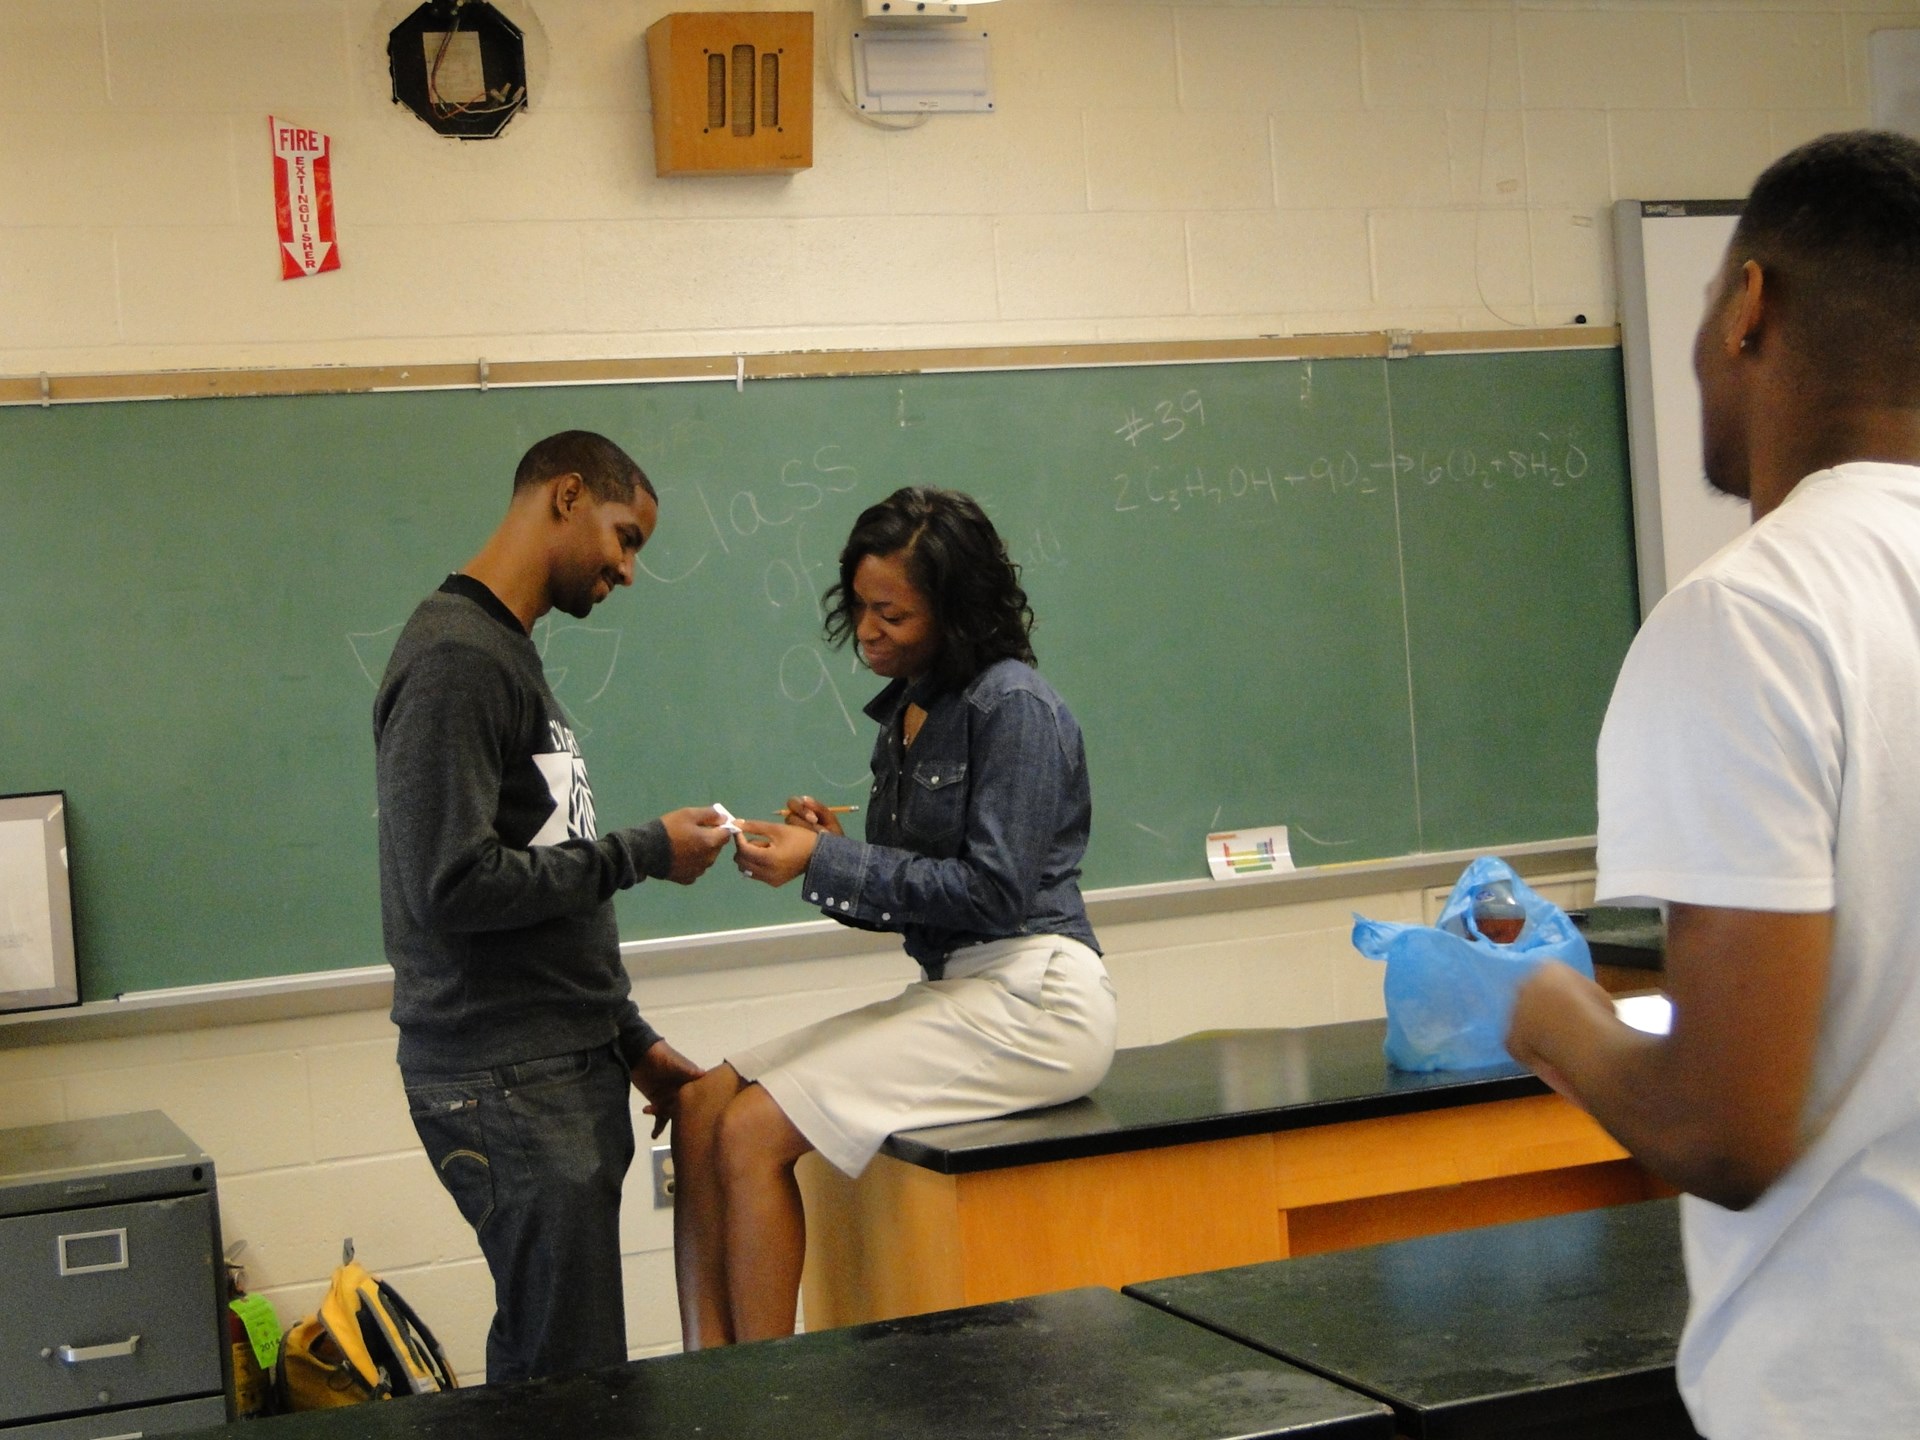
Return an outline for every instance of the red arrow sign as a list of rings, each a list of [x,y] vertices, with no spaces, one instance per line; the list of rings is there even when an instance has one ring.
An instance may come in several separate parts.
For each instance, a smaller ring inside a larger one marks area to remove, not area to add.
[[[340,261],[335,232],[329,136],[318,131],[286,124],[270,116],[269,123],[273,146],[277,216],[283,280],[339,269]]]

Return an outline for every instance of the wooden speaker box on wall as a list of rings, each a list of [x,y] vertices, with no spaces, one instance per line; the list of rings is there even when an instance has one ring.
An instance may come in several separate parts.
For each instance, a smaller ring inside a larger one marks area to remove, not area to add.
[[[792,173],[812,165],[812,12],[683,12],[665,15],[646,31],[658,175]]]

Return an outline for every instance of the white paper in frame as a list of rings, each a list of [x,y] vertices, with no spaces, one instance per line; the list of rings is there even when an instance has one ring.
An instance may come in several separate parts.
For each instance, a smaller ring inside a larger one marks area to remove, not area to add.
[[[63,792],[0,797],[0,1012],[79,1003]]]

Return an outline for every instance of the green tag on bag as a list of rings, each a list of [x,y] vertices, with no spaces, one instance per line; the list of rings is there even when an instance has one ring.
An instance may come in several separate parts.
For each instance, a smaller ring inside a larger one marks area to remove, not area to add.
[[[261,1294],[250,1294],[230,1300],[229,1307],[241,1320],[246,1330],[254,1353],[263,1371],[271,1371],[279,1351],[282,1333],[281,1326],[269,1301]]]

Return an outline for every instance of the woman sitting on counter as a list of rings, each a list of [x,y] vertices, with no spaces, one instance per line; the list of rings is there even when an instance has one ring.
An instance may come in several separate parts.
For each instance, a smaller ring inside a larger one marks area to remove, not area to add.
[[[808,795],[789,799],[783,825],[744,820],[735,858],[741,872],[775,887],[801,877],[803,898],[840,923],[899,933],[924,976],[896,996],[736,1053],[681,1091],[674,1129],[676,1262],[684,1343],[688,1350],[793,1333],[804,1254],[806,1224],[793,1166],[809,1150],[856,1177],[895,1130],[984,1119],[1080,1098],[1098,1085],[1113,1060],[1116,1003],[1077,884],[1091,820],[1090,790],[1080,729],[1061,698],[1034,668],[1031,609],[1001,538],[975,500],[952,490],[902,488],[860,515],[839,559],[839,582],[826,592],[828,640],[854,639],[865,665],[889,682],[864,712],[879,723],[863,842],[844,834],[836,811]]]

